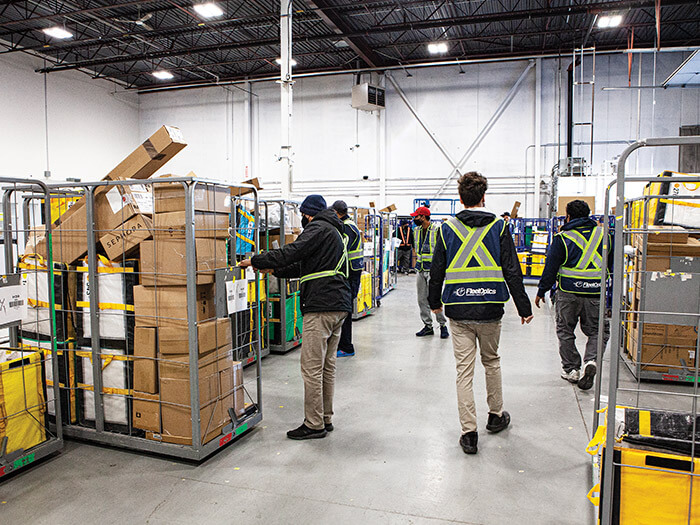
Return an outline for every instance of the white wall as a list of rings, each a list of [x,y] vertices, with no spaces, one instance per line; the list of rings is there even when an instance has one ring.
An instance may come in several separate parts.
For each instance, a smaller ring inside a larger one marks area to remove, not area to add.
[[[64,180],[68,177],[76,177],[85,180],[99,180],[138,145],[138,98],[115,88],[114,84],[95,80],[80,72],[52,73],[47,76],[48,98],[49,165],[52,175],[51,180]],[[44,78],[34,70],[42,66],[42,61],[22,54],[5,55],[0,58],[0,125],[2,129],[0,141],[0,177],[29,177],[42,179],[46,164]]]

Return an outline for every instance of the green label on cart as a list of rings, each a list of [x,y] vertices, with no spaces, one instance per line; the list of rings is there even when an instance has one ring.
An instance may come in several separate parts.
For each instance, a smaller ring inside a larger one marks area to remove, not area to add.
[[[243,433],[248,430],[248,425],[247,423],[242,425],[241,426],[236,428],[235,431],[236,436],[237,436]]]
[[[25,456],[16,460],[13,464],[13,469],[15,469],[23,467],[32,463],[35,461],[35,454],[33,453]]]

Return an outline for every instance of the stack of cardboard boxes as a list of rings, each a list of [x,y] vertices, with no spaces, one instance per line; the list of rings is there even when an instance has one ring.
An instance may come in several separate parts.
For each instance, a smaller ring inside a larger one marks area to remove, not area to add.
[[[626,348],[631,360],[641,363],[641,370],[675,374],[694,369],[697,338],[697,320],[691,313],[697,312],[700,299],[700,283],[698,277],[700,270],[700,241],[691,237],[681,227],[651,226],[648,233],[637,233],[633,235],[633,243],[636,251],[631,270],[631,311],[666,312],[678,314],[673,316],[650,313],[645,314],[629,313]],[[646,239],[646,258],[643,258],[643,250]],[[692,315],[683,316],[684,312]]]

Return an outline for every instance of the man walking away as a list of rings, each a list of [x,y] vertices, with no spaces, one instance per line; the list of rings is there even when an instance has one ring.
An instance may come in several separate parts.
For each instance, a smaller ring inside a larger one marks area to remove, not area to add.
[[[364,265],[362,236],[356,224],[349,218],[347,204],[341,200],[337,200],[332,206],[339,218],[344,223],[344,232],[348,239],[347,244],[349,264],[349,280],[351,288],[351,301],[354,301],[358,294],[360,286],[362,273]],[[352,339],[352,314],[347,316],[343,326],[337,352],[337,357],[346,357],[355,355],[355,351]]]
[[[602,256],[604,237],[603,227],[591,218],[589,205],[581,200],[572,200],[566,206],[566,221],[561,232],[555,235],[548,252],[535,303],[538,308],[549,290],[558,282],[558,289],[555,296],[556,327],[562,366],[561,377],[585,390],[592,388],[596,372],[597,340],[599,329],[599,317],[601,282],[604,274]],[[575,345],[575,329],[579,321],[587,341],[581,370],[581,357]],[[612,238],[608,236],[609,256],[606,267],[612,270]],[[609,322],[605,320],[603,328],[604,348],[609,338]]]
[[[403,221],[397,229],[396,235],[400,242],[398,249],[398,271],[407,275],[412,269],[413,239],[413,233],[410,221]]]
[[[431,266],[434,254],[438,232],[440,227],[430,221],[430,212],[429,208],[422,206],[415,210],[411,215],[416,226],[413,233],[417,258],[417,299],[420,311],[420,316],[425,326],[415,335],[421,337],[434,335],[432,316],[428,298]],[[434,315],[440,326],[440,337],[445,340],[450,336],[446,325],[447,321],[441,310]]]
[[[242,267],[250,266],[282,278],[301,278],[301,309],[303,317],[303,339],[301,353],[301,371],[304,384],[304,423],[296,429],[287,432],[287,437],[295,440],[323,438],[332,430],[333,400],[336,363],[336,353],[343,323],[352,310],[350,285],[347,279],[348,267],[346,241],[343,236],[343,224],[333,210],[326,209],[326,201],[319,195],[309,195],[301,205],[303,231],[295,241],[279,249],[256,255],[240,263]]]
[[[458,407],[462,433],[459,442],[465,454],[476,454],[478,439],[476,412],[473,391],[473,378],[478,344],[486,379],[487,400],[489,411],[486,429],[494,434],[508,427],[511,419],[509,413],[503,410],[502,384],[500,362],[498,353],[504,305],[512,294],[522,325],[532,321],[531,305],[523,284],[523,279],[512,237],[504,221],[484,208],[487,179],[474,171],[461,176],[458,184],[460,199],[466,209],[442,225],[433,259],[430,284],[430,304],[433,312],[441,312],[444,304],[445,313],[451,320],[452,338],[456,362]]]

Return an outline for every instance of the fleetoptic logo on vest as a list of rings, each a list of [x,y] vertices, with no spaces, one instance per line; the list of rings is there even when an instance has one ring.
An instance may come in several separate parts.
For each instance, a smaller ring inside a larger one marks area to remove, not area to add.
[[[600,288],[600,284],[599,283],[589,282],[579,281],[575,281],[574,284],[575,287],[580,289],[583,288]]]
[[[492,288],[468,288],[462,287],[455,290],[454,294],[459,297],[469,297],[480,296],[495,295],[497,292],[497,290]]]

